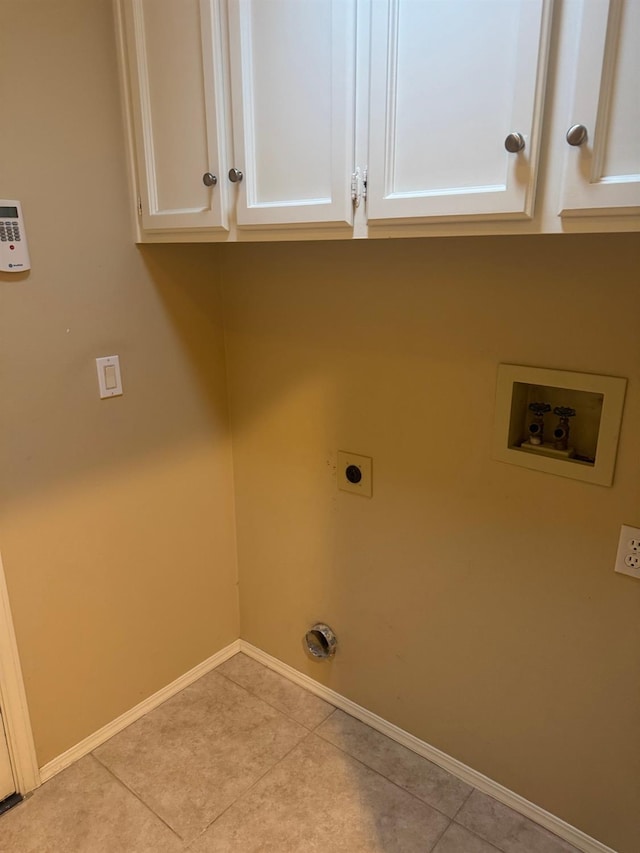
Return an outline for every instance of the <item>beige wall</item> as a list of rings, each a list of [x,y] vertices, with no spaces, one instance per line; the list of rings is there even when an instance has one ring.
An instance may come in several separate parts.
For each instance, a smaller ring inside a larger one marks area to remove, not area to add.
[[[14,82],[11,133],[2,125],[0,189],[24,203],[34,269],[26,279],[0,277],[1,499],[0,537],[40,764],[51,759],[238,636],[231,470],[219,278],[224,285],[236,476],[243,637],[626,853],[640,848],[637,816],[640,805],[640,584],[612,572],[619,524],[640,523],[638,271],[638,236],[553,237],[135,249],[130,238],[110,0],[4,0],[1,56]],[[496,365],[502,361],[626,376],[630,380],[614,487],[602,488],[494,462],[490,455]],[[336,491],[334,465],[338,447],[374,457],[374,498],[370,501]],[[311,664],[300,649],[303,630],[320,617],[337,629],[342,648],[331,668]],[[93,359],[115,353],[121,356],[125,396],[99,401]]]
[[[635,327],[640,308],[638,235],[454,239],[333,244],[228,246],[224,251],[225,311],[236,481],[242,637],[625,853],[640,850],[640,583],[612,572],[620,523],[640,524],[640,338]],[[593,486],[493,461],[490,455],[496,368],[503,362],[626,376],[629,383],[614,487]],[[334,468],[337,448],[370,455],[374,461],[374,498],[370,500],[337,491]],[[340,652],[332,665],[313,664],[303,654],[301,640],[305,627],[322,618],[339,634]]]
[[[232,480],[219,292],[212,251],[195,247],[136,250],[131,235],[110,0],[23,1],[3,4],[0,52],[5,76],[0,156],[0,195],[22,200],[34,269],[26,279],[0,274],[0,467],[0,540],[40,765],[45,763],[238,637]],[[100,401],[94,358],[116,353],[120,356],[125,394],[122,398]]]

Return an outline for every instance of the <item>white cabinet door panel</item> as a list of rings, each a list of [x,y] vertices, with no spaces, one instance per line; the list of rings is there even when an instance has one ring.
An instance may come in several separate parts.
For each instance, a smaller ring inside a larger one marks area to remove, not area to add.
[[[237,220],[239,225],[277,225],[304,223],[351,223],[353,216],[350,194],[350,175],[354,168],[355,56],[355,0],[231,0],[229,9],[233,122],[235,158],[233,166],[243,172],[243,182],[237,184]]]
[[[532,210],[548,38],[549,4],[542,0],[372,0],[372,33],[368,207],[369,219],[440,217],[444,216],[528,216]],[[505,137],[512,132],[523,134],[525,150],[513,155],[504,150]]]
[[[227,228],[220,174],[221,158],[224,141],[222,135],[223,109],[219,8],[216,0],[125,0],[125,16],[139,176],[141,185],[142,223],[145,230],[162,230],[188,228]],[[205,187],[203,177],[208,171],[218,178],[218,186]]]
[[[564,215],[593,213],[636,214],[640,212],[640,0],[584,0],[573,106],[567,125],[582,124],[587,130],[587,140],[580,146],[566,146],[562,211]]]

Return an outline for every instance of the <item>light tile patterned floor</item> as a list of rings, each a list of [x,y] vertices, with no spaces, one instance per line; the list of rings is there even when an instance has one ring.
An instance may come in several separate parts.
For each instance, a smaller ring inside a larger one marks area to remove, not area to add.
[[[569,844],[401,746],[240,653],[217,668],[38,789],[32,796],[0,818],[0,850],[10,853],[301,853],[564,853],[578,853]]]

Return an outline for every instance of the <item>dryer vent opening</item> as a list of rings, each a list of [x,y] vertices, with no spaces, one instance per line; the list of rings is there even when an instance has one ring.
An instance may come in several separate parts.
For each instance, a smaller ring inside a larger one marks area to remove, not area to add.
[[[317,660],[326,660],[332,658],[335,654],[337,646],[337,639],[332,629],[327,625],[323,623],[317,623],[308,630],[304,638],[304,647],[308,654]]]

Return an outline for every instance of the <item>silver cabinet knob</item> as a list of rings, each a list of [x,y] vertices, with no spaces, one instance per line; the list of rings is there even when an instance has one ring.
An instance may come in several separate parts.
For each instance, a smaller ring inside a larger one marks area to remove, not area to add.
[[[202,180],[205,186],[210,187],[217,185],[217,177],[209,172],[204,173]]]
[[[511,133],[506,137],[504,145],[506,150],[510,153],[517,153],[525,149],[525,140],[522,134],[515,132],[516,133]]]
[[[569,128],[566,135],[566,140],[570,146],[580,146],[586,142],[588,138],[588,132],[586,127],[581,124],[576,124]]]
[[[229,180],[233,183],[237,183],[242,181],[243,177],[243,172],[235,168],[230,168],[228,175]]]

